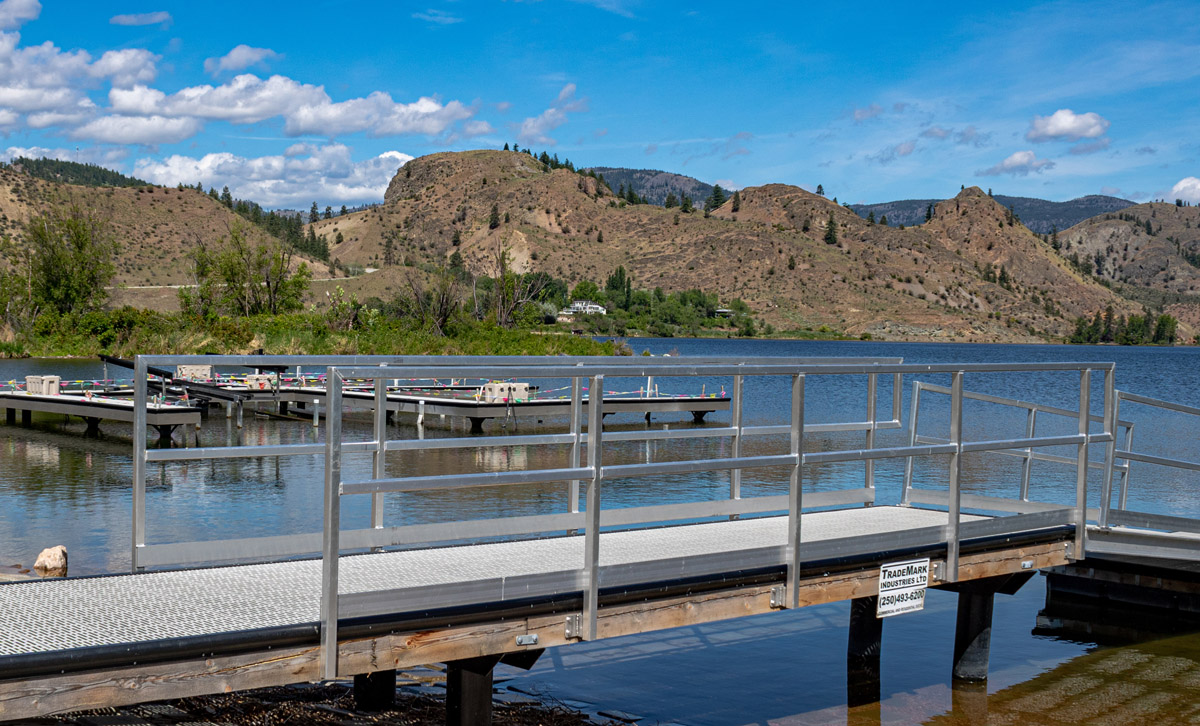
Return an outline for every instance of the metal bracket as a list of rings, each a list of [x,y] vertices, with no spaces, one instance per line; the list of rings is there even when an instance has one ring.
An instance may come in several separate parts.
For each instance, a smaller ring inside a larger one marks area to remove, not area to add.
[[[583,639],[582,624],[582,614],[569,614],[565,618],[565,637],[568,639]]]
[[[1067,542],[1065,545],[1064,554],[1067,559],[1072,561],[1076,560],[1075,553],[1075,547],[1073,542]]]
[[[943,561],[933,562],[932,569],[932,580],[945,581],[946,563]]]
[[[520,646],[530,646],[537,645],[539,641],[539,637],[538,634],[525,634],[516,636],[516,644]],[[568,638],[570,633],[568,629]]]
[[[781,609],[786,608],[786,587],[783,585],[772,586],[770,593],[770,607],[772,608]]]

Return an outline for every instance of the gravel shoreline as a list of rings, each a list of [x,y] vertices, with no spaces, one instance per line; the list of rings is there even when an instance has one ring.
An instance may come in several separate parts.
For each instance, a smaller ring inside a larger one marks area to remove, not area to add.
[[[403,672],[399,674],[395,706],[382,712],[356,711],[352,682],[342,680],[308,684],[301,684],[135,705],[126,707],[98,709],[14,722],[19,726],[279,726],[287,724],[312,724],[316,726],[442,726],[446,723],[445,682],[436,680],[437,669],[423,669],[413,674]],[[493,723],[497,726],[615,726],[646,721],[629,714],[573,708],[541,694],[529,694],[498,685],[493,696]]]

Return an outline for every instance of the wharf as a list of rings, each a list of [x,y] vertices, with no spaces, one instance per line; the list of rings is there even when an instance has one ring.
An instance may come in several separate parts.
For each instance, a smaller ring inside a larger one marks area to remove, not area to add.
[[[319,633],[322,561],[306,560],[229,567],[0,584],[0,609],[8,614],[0,624],[0,720],[105,704],[109,706],[321,679]],[[585,551],[583,535],[422,549],[341,557],[340,597],[360,599],[362,613],[346,607],[339,625],[337,672],[343,676],[493,655],[510,659],[579,640],[563,619],[579,609],[581,597],[577,566]],[[787,516],[602,533],[597,637],[609,637],[768,612],[781,608],[777,588],[786,578]],[[878,588],[879,564],[900,553],[880,549],[884,542],[905,543],[905,554],[929,554],[941,572],[945,512],[886,506],[806,514],[803,541],[807,558],[798,593],[800,606],[872,596]],[[964,517],[959,582],[982,581],[1066,562],[1071,529],[1054,526],[996,539],[989,517]],[[371,592],[387,587],[390,605],[380,612]],[[45,626],[32,631],[25,625],[36,620]]]
[[[227,407],[266,401],[312,405],[327,418],[321,442],[150,450],[144,426],[133,431],[131,574],[0,585],[0,720],[349,676],[364,709],[394,699],[397,669],[447,663],[447,726],[491,724],[493,668],[499,662],[528,668],[549,647],[848,600],[847,691],[850,705],[878,701],[884,618],[921,609],[926,586],[953,591],[959,598],[951,669],[957,687],[987,679],[994,595],[1014,593],[1039,570],[1095,575],[1087,559],[1120,557],[1129,568],[1108,579],[1146,576],[1148,586],[1168,589],[1140,557],[1200,563],[1200,519],[1129,510],[1130,462],[1197,471],[1200,463],[1134,450],[1132,424],[1119,416],[1122,402],[1200,416],[1200,409],[1118,391],[1112,363],[909,364],[887,359],[783,359],[659,361],[552,358],[424,358],[398,362],[381,357],[147,356],[135,361],[134,401],[146,403],[151,365],[325,367],[323,386],[221,394]],[[322,530],[186,542],[150,524],[147,469],[158,462],[320,457]],[[523,403],[525,415],[565,414],[561,430],[479,437],[394,438],[387,412],[441,413],[484,419],[513,416]],[[570,379],[571,397],[539,411],[545,400],[488,403],[387,390],[386,382],[487,377],[540,381]],[[963,378],[980,374],[1066,376],[1069,390],[1052,392],[1058,401],[1078,394],[1078,410],[966,390]],[[605,432],[604,414],[629,411],[731,408],[729,426]],[[686,400],[613,396],[604,381],[688,377],[727,384],[733,395]],[[786,422],[744,416],[744,379],[767,381],[788,404]],[[463,456],[452,474],[438,465],[440,452],[518,446],[550,452],[497,468],[488,457]],[[806,380],[819,376],[853,379],[832,406],[806,407]],[[874,464],[889,459],[905,465],[899,503],[885,502],[876,487]],[[1021,479],[1005,481],[963,462],[967,455],[1021,457]],[[461,509],[423,506],[468,489],[495,506],[483,518],[461,519]],[[513,509],[505,490],[528,494],[530,487],[562,486],[532,509]],[[651,447],[631,463],[612,442],[686,440],[700,445]],[[344,412],[373,409],[371,438],[345,434]],[[933,409],[939,434],[922,433],[921,394],[948,397],[948,406]],[[862,473],[814,483],[827,464],[860,464]],[[1103,377],[1103,414],[1092,413],[1093,374]],[[879,431],[906,428],[907,443],[881,445]],[[845,420],[858,393],[866,392],[865,418]],[[1070,467],[1070,477],[1040,476],[1041,465]],[[891,388],[891,410],[880,413],[880,384]],[[907,415],[902,411],[904,376],[914,384]],[[432,461],[398,466],[397,451]],[[1037,429],[1037,417],[1060,422],[1052,434]],[[1100,498],[1087,483],[1091,470],[1101,475]],[[620,490],[637,490],[638,500],[613,501]],[[743,488],[743,473],[754,472],[754,489]],[[695,475],[704,486],[673,486]],[[927,378],[949,375],[948,388]],[[836,421],[813,420],[834,409]]]
[[[0,408],[5,409],[5,422],[9,425],[15,425],[17,412],[21,411],[21,423],[26,426],[31,425],[33,413],[58,414],[82,418],[88,425],[88,431],[94,434],[101,420],[106,420],[133,423],[135,419],[133,400],[108,395],[60,394],[56,395],[32,394],[21,391],[0,391]],[[169,439],[174,428],[181,425],[199,425],[201,418],[201,409],[195,406],[172,403],[157,403],[151,402],[147,404],[146,423],[157,430],[161,437]]]
[[[387,393],[387,410],[389,414],[406,413],[420,416],[439,415],[469,419],[473,433],[482,433],[484,421],[519,417],[538,418],[569,415],[571,407],[570,398],[534,398],[511,401],[489,402],[468,397],[409,393],[409,391]],[[682,412],[691,413],[694,423],[702,423],[707,413],[729,410],[731,398],[724,396],[658,396],[638,397],[605,395],[603,403],[604,413],[608,415],[617,413],[650,415],[657,413]],[[294,403],[301,407],[324,402],[326,391],[323,387],[285,387],[276,394],[255,391],[253,400],[279,400],[281,404]],[[342,393],[343,409],[374,411],[375,397],[371,391],[347,390]],[[585,413],[588,405],[585,399],[582,405]],[[287,413],[287,408],[281,405],[281,413]]]

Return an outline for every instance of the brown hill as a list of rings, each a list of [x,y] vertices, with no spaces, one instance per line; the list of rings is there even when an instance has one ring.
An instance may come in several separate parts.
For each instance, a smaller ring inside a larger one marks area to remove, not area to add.
[[[1160,306],[1192,327],[1200,329],[1200,208],[1161,203],[1146,203],[1094,217],[1060,233],[1061,254],[1072,261],[1078,268],[1111,282],[1127,296],[1145,300],[1155,307]]]
[[[384,264],[384,239],[393,238],[393,262],[444,264],[456,249],[475,273],[494,274],[497,250],[509,250],[516,270],[541,270],[574,283],[586,278],[598,282],[622,264],[642,287],[672,290],[696,287],[718,292],[724,302],[740,296],[767,322],[785,329],[827,327],[893,339],[1031,340],[1068,335],[1076,318],[1111,304],[1122,314],[1140,312],[1140,308],[1078,272],[1020,223],[1010,224],[1008,211],[975,187],[939,204],[930,224],[901,230],[868,223],[850,210],[799,188],[777,184],[742,189],[738,213],[729,201],[710,216],[645,205],[627,206],[597,186],[594,180],[564,169],[550,171],[530,156],[518,152],[474,151],[431,155],[408,162],[392,181],[381,207],[314,223],[316,231],[334,240],[340,231],[344,241],[331,251],[342,262],[374,267]],[[831,214],[837,229],[838,244],[825,244],[824,236]],[[498,224],[490,224],[494,205]]]
[[[189,282],[187,251],[198,245],[210,244],[227,235],[235,224],[241,224],[252,241],[262,242],[271,238],[266,232],[241,219],[223,205],[198,190],[150,186],[128,187],[97,187],[52,183],[5,168],[0,168],[0,232],[18,245],[24,244],[24,227],[31,215],[39,213],[50,205],[77,206],[105,219],[119,244],[115,284],[132,287],[177,285]],[[137,293],[130,289],[115,296],[117,301],[144,304]],[[328,266],[309,260],[316,277],[328,276]]]
[[[1183,207],[1162,203],[1149,203],[1129,207],[1119,212],[1101,215],[1085,221],[1059,234],[1063,256],[1075,255],[1082,265],[1092,270],[1094,274],[1116,282],[1156,288],[1179,293],[1200,293],[1200,207]]]

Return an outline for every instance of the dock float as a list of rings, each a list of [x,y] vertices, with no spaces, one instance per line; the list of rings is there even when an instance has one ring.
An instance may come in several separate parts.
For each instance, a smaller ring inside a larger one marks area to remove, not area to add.
[[[101,395],[69,394],[50,395],[29,393],[20,391],[0,391],[0,408],[5,409],[5,422],[9,425],[16,425],[17,411],[21,412],[21,423],[25,426],[32,425],[32,413],[57,414],[79,417],[87,423],[87,431],[92,434],[97,433],[100,420],[107,420],[131,423],[135,421],[134,403],[131,399]],[[148,402],[146,408],[146,424],[156,429],[160,437],[169,440],[174,429],[181,425],[200,425],[202,410],[198,407],[174,403],[162,403]]]

